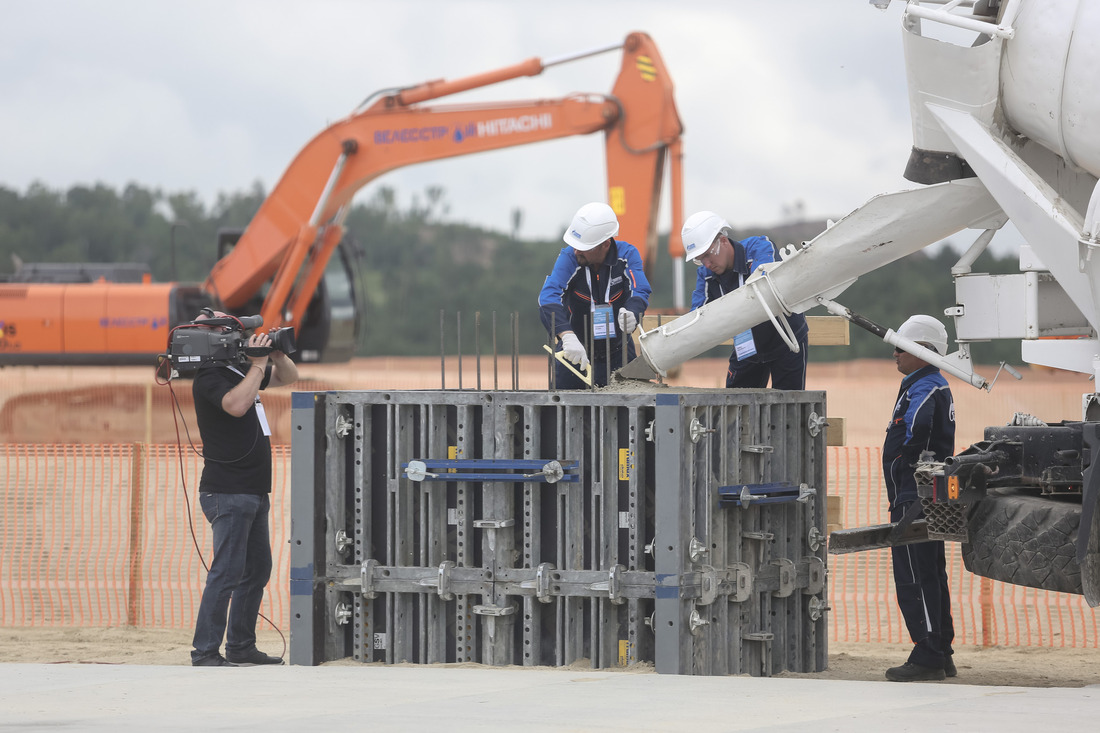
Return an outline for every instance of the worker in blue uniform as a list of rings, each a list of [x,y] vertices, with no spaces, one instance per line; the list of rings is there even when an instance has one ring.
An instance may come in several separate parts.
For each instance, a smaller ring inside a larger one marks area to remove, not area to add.
[[[763,264],[775,262],[778,254],[776,247],[766,236],[751,236],[741,241],[733,240],[730,225],[713,211],[700,211],[688,218],[681,229],[686,259],[698,265],[696,285],[692,297],[692,311],[739,288]],[[804,316],[799,313],[781,315],[785,335],[780,334],[769,320],[735,336],[725,386],[729,388],[766,388],[770,382],[774,389],[804,390],[808,355],[808,327]]]
[[[894,355],[898,370],[904,375],[883,446],[882,457],[891,523],[921,516],[915,473],[918,462],[941,461],[954,454],[955,416],[953,399],[948,383],[938,368],[905,351],[895,348]],[[885,672],[890,681],[942,680],[956,675],[952,646],[954,631],[943,540],[891,547],[893,573],[898,603],[914,646],[906,662]],[[940,321],[928,315],[913,315],[898,329],[897,334],[945,356],[947,349],[947,331]]]
[[[615,213],[607,204],[596,202],[581,206],[562,237],[568,246],[562,249],[539,294],[540,319],[551,337],[561,342],[555,350],[584,373],[591,363],[594,386],[605,386],[608,382],[610,373],[635,358],[635,346],[629,335],[637,328],[648,305],[651,289],[644,272],[640,253],[632,244],[614,239],[620,228]],[[555,360],[554,385],[555,389],[580,389],[588,386],[563,364]],[[586,348],[591,339],[591,355]]]

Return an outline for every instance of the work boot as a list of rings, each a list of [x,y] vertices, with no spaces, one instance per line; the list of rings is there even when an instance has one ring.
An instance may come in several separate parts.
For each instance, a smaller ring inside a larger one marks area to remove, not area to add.
[[[901,682],[918,681],[940,681],[945,679],[945,670],[936,668],[928,667],[910,662],[907,662],[901,666],[890,668],[886,671],[885,675],[888,680]]]
[[[945,658],[945,664],[944,668],[945,676],[949,678],[953,678],[957,676],[957,669],[953,660],[953,656],[948,654]]]
[[[215,653],[215,654],[192,660],[192,666],[206,667],[207,666],[213,667],[222,666],[238,666],[229,662],[219,654]]]
[[[228,662],[236,666],[283,665],[283,658],[268,655],[254,648],[250,651],[238,654],[234,654],[227,652]]]

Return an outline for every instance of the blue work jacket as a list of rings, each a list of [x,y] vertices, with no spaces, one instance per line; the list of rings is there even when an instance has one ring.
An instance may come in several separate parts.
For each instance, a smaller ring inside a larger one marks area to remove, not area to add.
[[[775,262],[778,254],[774,244],[765,236],[752,236],[740,241],[730,240],[735,252],[734,265],[720,276],[704,266],[698,266],[696,285],[692,295],[692,311],[697,308],[739,288],[748,277],[763,264]],[[771,322],[767,320],[751,329],[756,353],[740,361],[744,363],[766,363],[774,360],[790,350]],[[808,327],[804,315],[797,313],[785,317],[798,341],[805,341],[808,333]],[[731,358],[731,366],[739,361],[735,351]]]
[[[953,398],[947,382],[937,367],[927,365],[907,375],[902,381],[892,417],[887,429],[882,452],[883,473],[891,509],[918,500],[914,470],[923,451],[931,451],[936,462],[954,454],[955,414]]]
[[[555,339],[563,331],[573,331],[584,345],[588,344],[588,325],[593,304],[609,304],[613,307],[617,325],[618,313],[624,308],[632,312],[640,323],[648,304],[651,288],[645,275],[640,254],[634,246],[626,242],[613,240],[601,265],[584,267],[578,263],[574,249],[568,246],[562,249],[539,294],[540,320]],[[596,348],[594,356],[598,356],[602,350]]]

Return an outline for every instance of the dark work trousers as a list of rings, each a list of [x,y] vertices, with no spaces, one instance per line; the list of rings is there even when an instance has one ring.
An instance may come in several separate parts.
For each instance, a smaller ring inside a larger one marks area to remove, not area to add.
[[[907,660],[922,666],[939,669],[944,668],[946,657],[953,653],[952,646],[954,635],[945,554],[944,541],[929,541],[890,548],[898,604],[915,647]],[[909,504],[895,506],[890,513],[891,522],[898,522],[902,517]]]
[[[226,656],[239,656],[247,654],[256,648],[255,628],[264,591],[272,570],[272,558],[269,535],[269,517],[270,503],[268,494],[241,494],[201,492],[200,505],[212,528],[213,555],[197,615],[192,654],[192,662],[217,654],[224,634],[226,641]]]
[[[808,339],[804,337],[798,341],[800,349],[798,353],[787,350],[778,358],[765,363],[743,363],[735,361],[732,355],[726,381],[726,388],[767,388],[770,377],[772,389],[789,390],[804,390],[808,356]]]

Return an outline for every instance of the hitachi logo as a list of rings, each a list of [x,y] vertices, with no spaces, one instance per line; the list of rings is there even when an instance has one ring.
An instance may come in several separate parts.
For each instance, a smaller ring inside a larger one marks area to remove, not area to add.
[[[523,115],[518,117],[504,118],[477,123],[478,136],[493,136],[510,134],[518,132],[531,132],[552,128],[553,122],[551,113],[545,113],[536,115]]]

